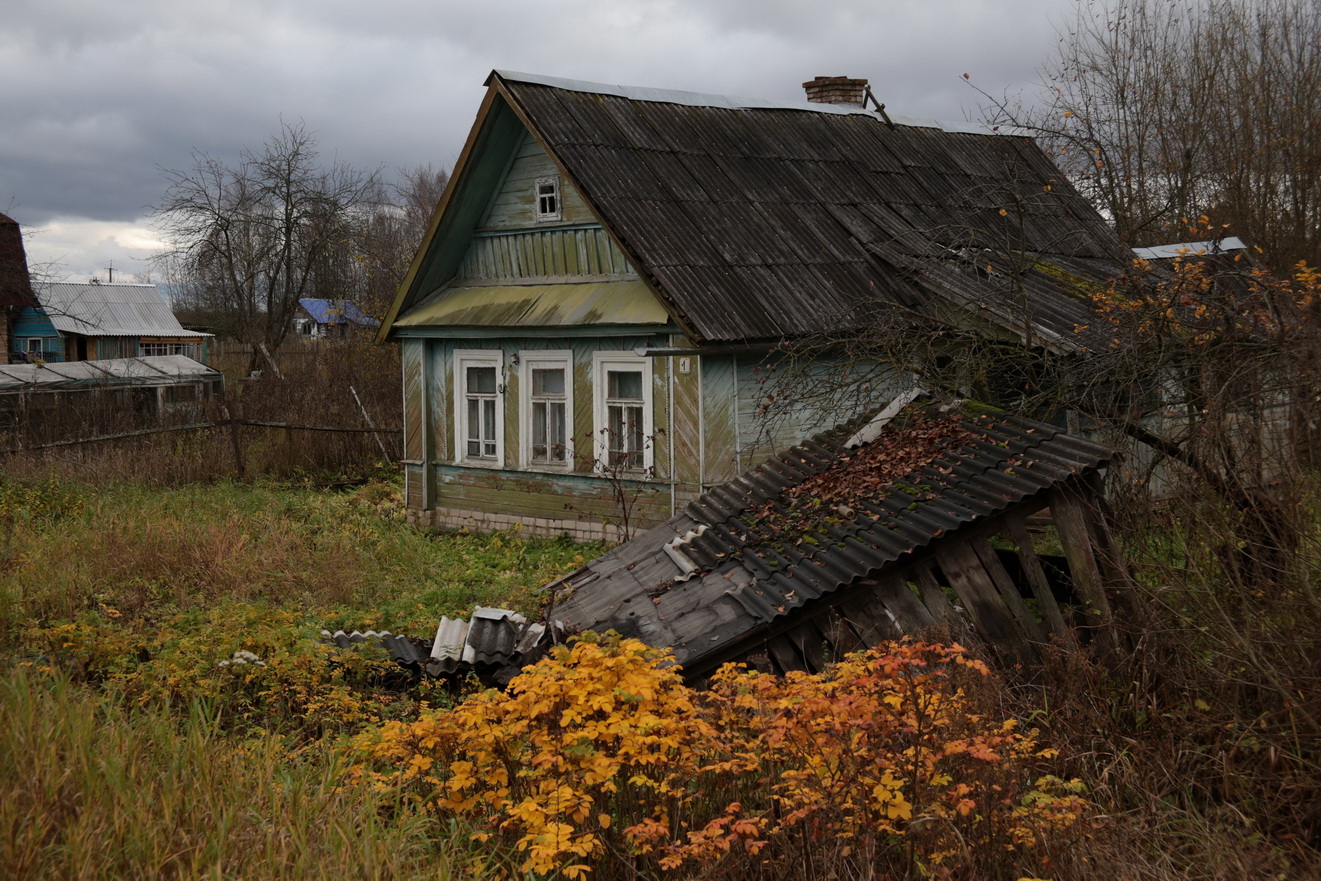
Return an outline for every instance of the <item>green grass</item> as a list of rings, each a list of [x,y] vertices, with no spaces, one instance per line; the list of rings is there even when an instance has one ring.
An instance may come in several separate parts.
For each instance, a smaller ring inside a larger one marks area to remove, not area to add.
[[[543,601],[539,587],[600,552],[601,547],[516,535],[433,535],[404,524],[401,493],[395,484],[375,483],[356,490],[332,492],[264,485],[220,484],[164,489],[125,484],[101,488],[52,484],[16,485],[0,481],[0,605],[0,628],[10,637],[32,626],[70,620],[109,608],[127,618],[158,618],[230,599],[304,611],[322,627],[384,628],[428,636],[440,615],[466,615],[474,605],[495,605],[535,614]]]

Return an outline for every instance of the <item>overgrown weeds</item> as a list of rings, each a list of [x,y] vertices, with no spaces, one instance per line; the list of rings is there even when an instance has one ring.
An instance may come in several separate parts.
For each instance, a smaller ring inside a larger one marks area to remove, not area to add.
[[[66,680],[19,667],[9,669],[0,680],[0,713],[6,728],[0,740],[0,876],[13,879],[237,878],[323,879],[328,877],[385,878],[453,877],[481,867],[483,858],[464,839],[403,805],[391,794],[343,785],[344,758],[329,744],[310,746],[291,758],[283,742],[266,736],[239,741],[227,736],[214,708],[194,701],[181,709],[183,717],[159,709],[129,710],[116,700],[76,687]]]

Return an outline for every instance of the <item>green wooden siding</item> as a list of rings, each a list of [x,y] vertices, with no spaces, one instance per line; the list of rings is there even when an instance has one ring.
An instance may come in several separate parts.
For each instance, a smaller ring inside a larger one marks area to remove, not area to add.
[[[508,171],[488,207],[480,229],[513,229],[539,226],[536,211],[535,183],[538,178],[560,175],[557,167],[528,131],[524,130],[523,136]],[[567,224],[595,223],[595,219],[581,197],[566,179],[560,178],[561,220],[552,223]]]
[[[424,343],[420,340],[402,340],[401,344],[401,355],[404,409],[404,460],[419,461],[423,460],[422,431],[423,408],[422,403],[422,352]]]
[[[784,365],[772,359],[743,356],[736,359],[739,454],[744,468],[777,454],[822,431],[848,421],[861,413],[881,408],[897,395],[903,387],[893,371],[871,364],[822,359],[808,365]]]
[[[438,464],[434,469],[437,488],[437,507],[459,510],[485,511],[527,518],[619,523],[622,515],[614,488],[608,482],[586,474],[551,474],[467,468]],[[671,517],[669,486],[653,481],[624,481],[621,488],[629,502],[631,525],[655,524]]]
[[[485,279],[497,281],[536,280],[558,277],[586,279],[637,278],[636,273],[622,252],[602,228],[593,225],[580,227],[553,227],[486,233],[475,236],[457,272],[458,279]]]
[[[728,355],[718,356],[703,356],[701,360],[701,393],[700,422],[703,432],[702,484],[708,487],[728,482],[743,470],[741,460],[738,454],[739,446],[735,416],[735,374],[733,357]]]
[[[594,424],[593,356],[597,351],[632,353],[633,348],[665,343],[666,337],[631,336],[623,337],[573,339],[513,338],[495,340],[427,340],[426,369],[432,404],[429,436],[434,439],[426,459],[435,467],[435,507],[464,508],[480,496],[495,504],[498,496],[520,480],[532,481],[521,491],[549,495],[542,499],[521,499],[516,507],[537,510],[528,516],[551,517],[550,511],[565,509],[558,479],[565,478],[572,486],[594,486],[594,493],[610,495],[609,481],[592,474],[595,452],[595,437],[599,427]],[[525,471],[520,458],[522,374],[513,359],[541,351],[568,351],[572,355],[574,468]],[[456,438],[450,428],[456,417],[456,391],[453,378],[455,350],[490,352],[502,363],[503,468],[456,462]],[[671,471],[669,437],[669,372],[663,358],[651,364],[654,415],[653,478],[631,482],[648,488],[646,494],[662,498],[668,518],[670,498],[666,484]],[[405,349],[406,438],[416,430],[414,413],[421,406],[422,388],[412,393],[408,382],[409,350]],[[512,509],[476,507],[470,509],[513,513]],[[456,490],[454,486],[476,486],[476,490]],[[471,480],[458,480],[457,474],[473,475]]]

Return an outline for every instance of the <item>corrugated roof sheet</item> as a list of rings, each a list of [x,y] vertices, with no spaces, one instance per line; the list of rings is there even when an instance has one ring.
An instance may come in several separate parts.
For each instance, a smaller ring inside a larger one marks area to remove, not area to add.
[[[221,378],[221,372],[182,355],[148,356],[135,358],[69,362],[51,362],[46,364],[0,365],[0,393],[92,385],[166,385]]]
[[[58,331],[89,336],[156,336],[176,338],[204,338],[212,335],[183,329],[156,286],[151,284],[87,284],[56,282],[36,285],[35,293],[43,311]]]
[[[1068,435],[1053,426],[966,404],[941,413],[929,403],[910,404],[869,442],[854,450],[845,448],[856,425],[824,433],[694,500],[680,515],[594,560],[566,581],[573,591],[556,604],[556,616],[571,628],[619,632],[675,649],[678,661],[692,671],[723,659],[720,651],[757,629],[861,578],[875,578],[891,566],[966,526],[996,515],[1077,475],[1101,467],[1111,455],[1105,447]]]
[[[867,325],[879,305],[925,306],[935,300],[951,301],[1017,333],[1024,327],[1016,306],[1026,300],[1039,338],[1067,348],[1075,327],[1089,319],[1082,290],[1120,271],[1130,255],[1096,211],[1078,195],[1037,145],[1027,137],[892,118],[894,125],[869,112],[823,105],[793,105],[593,84],[498,71],[491,79],[505,92],[640,269],[656,285],[688,332],[705,342],[764,340]],[[1076,280],[1062,280],[1061,266]]]
[[[1132,249],[1137,257],[1148,260],[1160,260],[1171,259],[1183,256],[1215,255],[1238,250],[1247,250],[1247,244],[1237,237],[1227,237],[1219,240],[1169,244],[1150,247],[1136,247]]]
[[[566,327],[590,325],[665,325],[670,323],[670,316],[644,283],[639,281],[570,284],[452,286],[443,289],[431,299],[414,308],[394,323],[398,327],[425,326],[522,327]]]

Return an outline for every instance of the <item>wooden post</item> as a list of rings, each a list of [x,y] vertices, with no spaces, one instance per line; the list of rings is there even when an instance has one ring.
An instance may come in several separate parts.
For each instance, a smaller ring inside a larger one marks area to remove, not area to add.
[[[239,421],[231,414],[228,404],[222,404],[222,412],[229,427],[237,474],[240,481],[246,481],[245,467],[242,452]]]
[[[1106,597],[1088,522],[1088,512],[1078,495],[1078,488],[1067,486],[1052,492],[1050,509],[1069,564],[1072,581],[1085,606],[1088,618],[1095,628],[1098,644],[1110,650],[1117,648],[1117,644],[1112,613]]]

